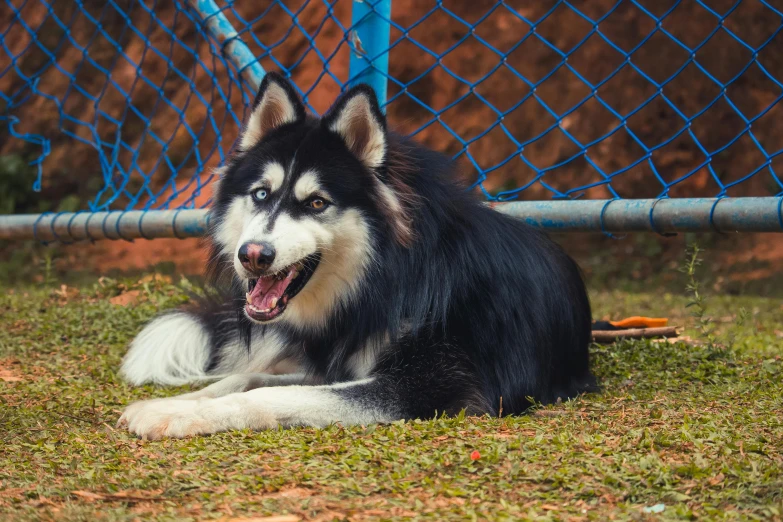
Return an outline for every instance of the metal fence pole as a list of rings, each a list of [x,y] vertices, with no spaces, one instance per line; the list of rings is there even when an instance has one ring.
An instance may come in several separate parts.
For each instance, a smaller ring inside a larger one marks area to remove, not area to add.
[[[383,107],[387,98],[387,87],[389,52],[391,5],[391,0],[354,0],[352,6],[352,29],[350,34],[351,50],[350,60],[349,87],[363,82],[371,86],[376,92],[380,105]]]
[[[533,226],[553,232],[578,232],[593,231],[616,232],[636,232],[643,231],[663,233],[688,232],[783,232],[783,197],[743,197],[739,198],[694,198],[540,201],[497,203],[493,205],[497,210],[521,219]]]
[[[151,239],[158,238],[180,238],[204,236],[208,230],[209,215],[207,210],[195,209],[182,210],[132,211],[57,213],[29,215],[0,215],[0,240],[31,239],[48,242],[70,242],[82,240],[117,239],[131,240],[141,238]]]
[[[718,231],[723,232],[783,232],[783,197],[744,197],[740,198],[701,198],[626,200],[538,201],[496,203],[490,206],[501,212],[521,219],[533,226],[552,232],[655,232],[661,233]],[[0,216],[0,240],[33,239],[44,241],[72,241],[88,239],[123,239],[173,237],[183,238],[206,235],[209,218],[207,210],[168,210],[164,211],[128,211]]]
[[[257,91],[266,72],[246,44],[242,40],[233,26],[213,0],[189,0],[189,4],[198,14],[210,32],[220,44],[224,56],[233,63],[254,91]]]

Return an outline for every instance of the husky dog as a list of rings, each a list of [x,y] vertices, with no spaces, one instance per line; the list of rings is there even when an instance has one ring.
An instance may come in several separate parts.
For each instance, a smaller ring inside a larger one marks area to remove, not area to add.
[[[174,385],[223,378],[203,389],[177,397],[137,402],[126,408],[119,422],[133,433],[151,439],[213,433],[230,429],[366,424],[457,413],[463,409],[472,414],[522,414],[534,401],[548,403],[594,389],[588,358],[591,324],[590,306],[579,268],[558,246],[539,231],[487,207],[455,181],[453,161],[388,130],[372,88],[362,85],[348,90],[322,119],[310,116],[289,81],[272,72],[264,78],[245,128],[218,184],[209,218],[216,283],[228,296],[221,304],[165,314],[151,322],[133,342],[120,372],[129,382]]]

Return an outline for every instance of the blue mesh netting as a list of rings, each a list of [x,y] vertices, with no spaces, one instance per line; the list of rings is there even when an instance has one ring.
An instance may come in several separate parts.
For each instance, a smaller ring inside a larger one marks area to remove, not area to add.
[[[390,27],[389,55],[387,112],[393,127],[461,160],[474,185],[490,199],[597,198],[783,195],[783,128],[780,124],[783,90],[783,6],[769,0],[721,0],[461,1],[393,0]],[[246,76],[251,63],[235,63],[225,57],[232,41],[243,41],[264,69],[289,72],[313,112],[322,113],[348,82],[350,52],[364,52],[352,29],[351,0],[217,1],[218,12],[236,29],[236,35],[215,35],[190,3],[179,1],[4,0],[7,8],[0,16],[0,94],[0,154],[23,154],[37,168],[36,188],[79,193],[91,209],[178,208],[208,205],[210,173],[227,155],[254,91]]]
[[[237,83],[233,73],[194,14],[183,3],[130,1],[86,2],[40,1],[7,2],[1,23],[0,118],[11,137],[42,148],[33,163],[37,166],[36,191],[48,185],[62,187],[62,178],[72,181],[64,187],[89,197],[89,207],[92,211],[119,208],[160,208],[192,206],[211,178],[204,165],[221,162],[231,144],[223,135],[228,128],[236,128],[242,117],[242,103],[236,103]],[[21,149],[19,144],[5,139],[4,154]]]

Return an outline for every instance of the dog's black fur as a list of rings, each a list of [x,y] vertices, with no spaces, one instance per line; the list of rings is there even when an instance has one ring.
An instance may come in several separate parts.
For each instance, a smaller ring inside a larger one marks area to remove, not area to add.
[[[237,363],[237,339],[244,336],[248,346],[262,346],[270,336],[284,341],[278,360],[293,360],[308,373],[306,384],[359,383],[355,386],[335,386],[325,391],[357,414],[344,418],[324,412],[298,417],[294,410],[279,423],[363,422],[375,419],[426,418],[442,413],[498,414],[501,406],[504,414],[522,414],[534,401],[548,403],[597,389],[588,365],[592,311],[578,265],[542,232],[489,208],[456,181],[456,165],[446,157],[389,131],[372,89],[361,85],[345,93],[323,120],[305,115],[304,106],[286,79],[269,73],[262,84],[254,111],[272,84],[282,88],[292,107],[288,121],[269,129],[260,140],[233,154],[220,182],[210,217],[214,240],[211,268],[216,284],[230,295],[217,306],[205,306],[187,316],[200,323],[208,356],[202,370],[206,375],[225,372],[227,359],[234,361],[231,373],[249,372]],[[247,197],[263,166],[275,161],[289,170],[282,185],[253,211],[269,213],[267,228],[273,227],[279,212],[288,212],[289,220],[314,219],[289,190],[303,172],[315,170],[337,213],[350,209],[359,213],[368,232],[372,259],[363,273],[351,275],[353,291],[339,299],[325,320],[311,323],[287,320],[285,311],[277,321],[261,324],[251,321],[243,308],[248,284],[233,267],[236,248],[219,238],[233,201]],[[350,124],[360,126],[358,134],[376,124],[381,130],[386,144],[382,162],[369,168],[356,153],[361,147],[333,130],[335,122],[358,96],[366,98],[370,114],[356,113]],[[151,329],[123,368],[133,382],[147,382],[144,354],[156,350],[156,330]],[[364,350],[372,364],[360,372],[351,361]],[[248,389],[271,381],[262,376],[247,385]],[[152,428],[131,428],[140,433],[166,433]],[[221,428],[243,423],[220,421]],[[123,417],[142,419],[141,413]]]

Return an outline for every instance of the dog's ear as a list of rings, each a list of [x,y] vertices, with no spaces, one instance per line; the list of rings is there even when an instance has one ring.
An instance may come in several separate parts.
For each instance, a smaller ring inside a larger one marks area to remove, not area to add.
[[[393,160],[396,156],[393,149],[391,156],[385,116],[381,112],[374,90],[367,85],[358,85],[345,93],[335,104],[322,121],[323,125],[340,137],[355,157],[359,159],[364,166],[372,170],[384,166],[386,170],[384,176],[373,176],[375,188],[380,209],[387,217],[394,239],[403,246],[410,246],[414,239],[411,212],[416,203],[411,190],[398,171]]]
[[[288,80],[278,73],[270,72],[265,75],[253,104],[252,110],[246,125],[241,134],[239,147],[240,151],[246,151],[256,145],[271,131],[284,125],[298,122],[304,120],[306,115],[304,106],[293,86]]]
[[[336,103],[324,118],[323,123],[328,129],[341,137],[350,151],[369,169],[376,169],[385,163],[387,152],[387,141],[386,120],[379,107],[376,95],[373,89],[367,85],[361,84],[347,91]]]

